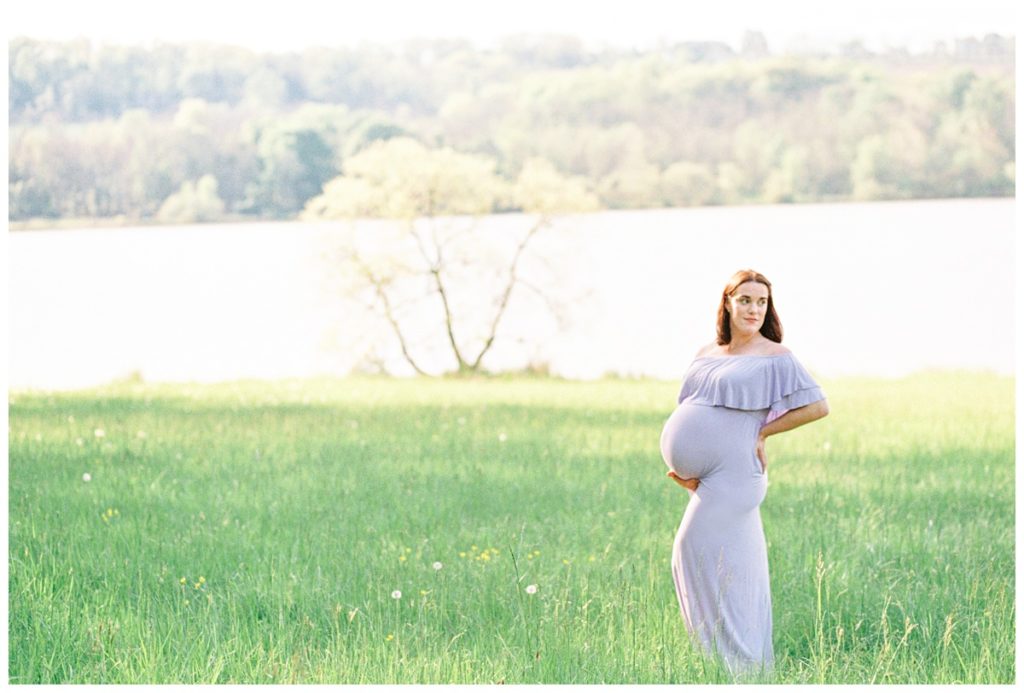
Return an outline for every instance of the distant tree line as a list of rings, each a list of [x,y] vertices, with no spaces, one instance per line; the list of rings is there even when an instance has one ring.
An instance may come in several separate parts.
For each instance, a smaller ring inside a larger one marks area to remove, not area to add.
[[[683,43],[645,51],[588,51],[573,37],[514,37],[487,51],[465,41],[425,40],[390,46],[306,50],[300,54],[265,54],[217,45],[94,46],[88,42],[43,42],[21,37],[9,42],[9,219],[105,217],[182,222],[239,218],[296,218],[345,168],[345,162],[379,140],[414,138],[430,149],[459,151],[492,161],[496,173],[512,184],[526,165],[546,161],[557,174],[584,181],[589,199],[606,208],[1014,195],[1014,38],[965,39],[920,55],[897,50],[875,55],[858,44],[844,45],[836,55],[772,56],[760,34],[750,33],[738,53],[722,43]],[[497,196],[489,212],[518,209],[512,198]]]

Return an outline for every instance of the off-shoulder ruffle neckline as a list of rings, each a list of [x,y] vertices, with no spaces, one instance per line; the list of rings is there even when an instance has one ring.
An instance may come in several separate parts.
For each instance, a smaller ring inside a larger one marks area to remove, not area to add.
[[[794,408],[824,398],[819,385],[794,356],[791,351],[778,354],[709,355],[696,358],[685,377],[677,402],[689,400],[693,403],[747,410],[773,409],[780,410]],[[725,364],[727,360],[737,360],[736,364]]]

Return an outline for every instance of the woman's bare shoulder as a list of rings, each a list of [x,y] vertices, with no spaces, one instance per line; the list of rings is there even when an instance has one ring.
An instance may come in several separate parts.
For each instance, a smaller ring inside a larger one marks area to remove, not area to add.
[[[790,349],[778,343],[773,342],[764,353],[767,355],[778,355],[783,354],[792,353]]]
[[[697,358],[704,356],[710,355],[716,352],[720,352],[721,350],[717,342],[712,342],[705,345],[700,348],[695,356]]]

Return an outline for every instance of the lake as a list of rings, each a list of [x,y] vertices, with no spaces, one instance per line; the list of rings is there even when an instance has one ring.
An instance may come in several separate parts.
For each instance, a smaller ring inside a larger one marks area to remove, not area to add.
[[[1014,373],[1014,199],[984,199],[610,211],[560,217],[530,245],[535,254],[522,268],[544,276],[544,289],[562,317],[556,321],[535,292],[517,286],[486,365],[495,371],[540,364],[565,377],[587,379],[609,374],[679,379],[698,348],[714,339],[716,309],[722,287],[733,271],[750,266],[770,278],[787,345],[812,372],[825,377],[845,375],[899,376],[924,369],[966,369]],[[136,374],[148,381],[196,381],[341,375],[379,363],[397,374],[411,373],[388,326],[347,301],[333,248],[350,242],[346,223],[263,223],[9,232],[9,387],[66,390]],[[411,339],[426,371],[439,371],[450,365],[436,299],[428,296],[404,313]],[[500,279],[510,245],[534,220],[515,213],[479,219],[480,241],[463,254],[473,263],[495,263],[490,277]],[[489,323],[490,299],[478,285],[454,285],[457,338],[467,339]],[[364,244],[387,235],[393,224],[370,220],[355,227]]]

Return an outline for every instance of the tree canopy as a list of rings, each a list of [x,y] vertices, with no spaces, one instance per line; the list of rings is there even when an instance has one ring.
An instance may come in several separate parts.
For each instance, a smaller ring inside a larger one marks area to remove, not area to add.
[[[481,49],[466,41],[423,40],[390,46],[309,49],[301,53],[266,54],[216,45],[96,46],[86,41],[44,42],[21,37],[9,42],[9,218],[122,217],[132,220],[171,219],[168,211],[202,180],[220,202],[205,206],[204,218],[291,218],[328,199],[355,199],[354,181],[372,182],[374,174],[359,165],[388,165],[386,156],[409,156],[433,166],[448,157],[464,156],[478,163],[477,182],[495,179],[494,188],[466,187],[461,205],[492,212],[520,210],[527,193],[511,194],[522,178],[560,177],[604,208],[1014,195],[1014,39],[997,36],[962,40],[916,56],[898,49],[878,55],[852,44],[831,55],[771,55],[762,37],[751,32],[739,53],[719,43],[683,43],[642,51],[587,51],[572,37],[511,37],[495,48]],[[404,154],[378,145],[400,138]],[[408,178],[406,196],[427,194]]]

